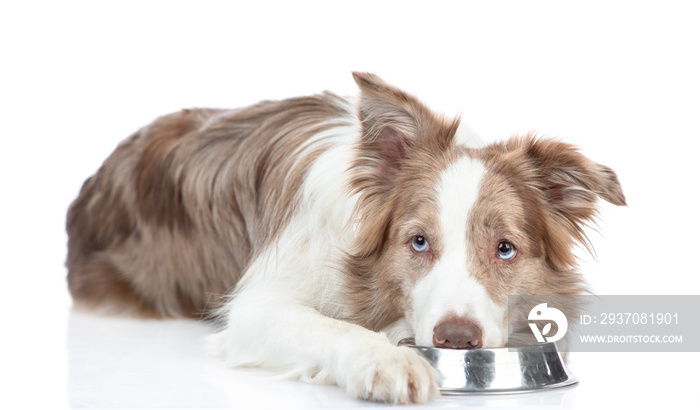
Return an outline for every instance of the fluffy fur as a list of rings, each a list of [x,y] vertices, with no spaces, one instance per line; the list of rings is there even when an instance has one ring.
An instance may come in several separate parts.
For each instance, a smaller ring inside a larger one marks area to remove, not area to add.
[[[353,397],[396,403],[421,403],[438,394],[438,377],[429,364],[412,350],[395,345],[401,338],[414,337],[417,343],[448,347],[502,346],[507,340],[506,296],[517,294],[579,294],[584,290],[572,251],[573,244],[586,241],[583,227],[595,216],[597,196],[619,206],[626,203],[615,172],[584,157],[573,146],[528,135],[479,148],[460,120],[438,116],[412,96],[367,73],[353,73],[361,94],[353,101],[330,94],[261,103],[238,110],[195,109],[164,116],[121,143],[96,174],[87,180],[68,213],[68,283],[76,305],[154,317],[221,317],[224,327],[213,339],[228,365],[273,368],[308,381],[339,384]],[[499,251],[505,241],[513,247],[516,256],[505,261]]]

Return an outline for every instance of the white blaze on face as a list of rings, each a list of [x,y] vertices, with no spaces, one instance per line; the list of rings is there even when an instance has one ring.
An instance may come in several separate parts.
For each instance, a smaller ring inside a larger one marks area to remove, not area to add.
[[[440,231],[442,247],[439,251],[439,259],[428,274],[418,282],[412,292],[413,323],[415,331],[416,343],[420,345],[432,345],[433,329],[443,319],[450,315],[455,315],[469,318],[482,328],[483,346],[488,347],[501,346],[505,339],[502,327],[505,308],[495,304],[483,286],[472,278],[468,270],[467,222],[471,209],[477,198],[480,182],[485,172],[483,164],[466,156],[453,164],[442,173],[437,187],[439,208]]]

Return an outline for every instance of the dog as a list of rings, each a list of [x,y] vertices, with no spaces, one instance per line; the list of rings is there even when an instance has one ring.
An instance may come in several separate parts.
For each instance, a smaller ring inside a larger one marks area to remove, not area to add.
[[[468,349],[503,346],[508,341],[506,296],[534,294],[573,295],[585,292],[585,285],[575,269],[574,245],[587,242],[584,227],[596,217],[598,197],[618,206],[626,203],[618,178],[610,168],[591,161],[569,144],[528,134],[484,146],[459,120],[434,113],[415,97],[368,73],[354,72],[360,95],[350,100],[328,93],[279,101],[265,101],[240,110],[190,109],[161,117],[120,143],[94,176],[87,179],[67,214],[68,250],[68,284],[75,306],[154,317],[219,318],[223,328],[211,340],[228,365],[272,369],[308,382],[337,384],[355,398],[394,403],[424,403],[439,394],[439,374],[411,348],[396,345],[400,339],[415,338],[415,344]]]

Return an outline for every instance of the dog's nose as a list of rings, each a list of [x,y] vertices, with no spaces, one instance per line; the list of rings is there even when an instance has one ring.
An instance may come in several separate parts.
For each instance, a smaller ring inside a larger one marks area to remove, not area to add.
[[[471,320],[464,317],[450,316],[437,324],[434,328],[433,341],[434,346],[438,347],[461,348],[473,349],[482,347],[482,330]]]

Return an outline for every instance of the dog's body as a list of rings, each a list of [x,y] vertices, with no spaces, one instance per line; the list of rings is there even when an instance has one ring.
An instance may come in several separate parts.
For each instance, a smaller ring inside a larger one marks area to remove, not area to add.
[[[571,247],[585,238],[581,225],[595,216],[596,195],[621,206],[625,200],[615,174],[563,143],[524,137],[480,148],[471,145],[458,122],[435,115],[413,97],[368,74],[354,74],[362,93],[356,103],[330,94],[260,104],[240,110],[187,110],[161,118],[121,143],[95,176],[87,180],[68,214],[69,251],[67,264],[70,290],[77,304],[160,317],[221,315],[226,326],[214,339],[229,365],[271,367],[314,382],[337,383],[355,397],[400,403],[425,401],[437,393],[437,376],[429,364],[408,348],[395,346],[398,340],[413,336],[418,344],[468,348],[503,346],[507,338],[506,296],[513,294],[577,294],[583,291]]]

